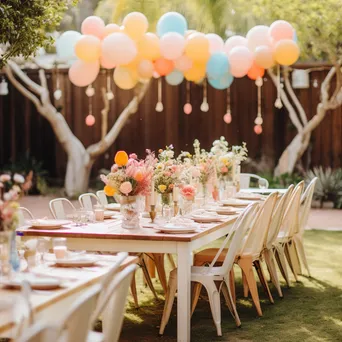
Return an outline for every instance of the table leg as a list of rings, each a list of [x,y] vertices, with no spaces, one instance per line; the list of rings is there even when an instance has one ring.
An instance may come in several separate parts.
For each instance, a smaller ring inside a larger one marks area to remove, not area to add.
[[[177,276],[178,280],[177,315],[177,342],[190,342],[190,321],[191,317],[190,313],[191,299],[191,256],[191,252],[187,243],[178,243],[177,248],[178,261],[178,265]]]

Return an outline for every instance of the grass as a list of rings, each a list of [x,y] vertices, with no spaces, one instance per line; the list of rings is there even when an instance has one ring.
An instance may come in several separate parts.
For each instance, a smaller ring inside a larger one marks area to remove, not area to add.
[[[312,278],[301,276],[298,283],[293,282],[292,288],[287,288],[283,284],[284,299],[279,299],[274,288],[271,288],[275,301],[274,305],[269,303],[262,289],[258,288],[264,317],[258,317],[250,299],[242,299],[242,290],[240,272],[236,268],[237,282],[237,307],[242,323],[241,329],[236,327],[227,307],[222,303],[222,337],[217,337],[208,302],[204,293],[192,318],[191,336],[193,341],[198,342],[221,341],[281,341],[287,342],[308,341],[342,341],[342,232],[309,231],[305,232],[305,244],[311,270]],[[161,300],[156,302],[149,290],[143,286],[141,280],[138,288],[139,294],[140,309],[135,309],[130,298],[120,341],[129,342],[139,341],[140,342],[151,341],[165,342],[176,341],[177,331],[176,303],[174,306],[170,321],[166,328],[164,336],[158,337],[158,330],[163,308],[163,296],[160,284],[154,279],[155,286]]]

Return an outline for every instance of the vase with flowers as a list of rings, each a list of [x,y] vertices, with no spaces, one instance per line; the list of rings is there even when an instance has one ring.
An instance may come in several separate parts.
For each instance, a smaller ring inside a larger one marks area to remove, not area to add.
[[[187,215],[191,213],[194,200],[195,199],[196,189],[193,185],[189,184],[185,185],[182,185],[180,188],[180,193],[183,199],[183,203],[182,210],[183,215]]]
[[[143,196],[149,196],[150,194],[153,172],[156,161],[154,154],[147,150],[147,155],[145,159],[139,160],[135,153],[129,155],[124,151],[118,151],[115,156],[114,160],[115,164],[112,166],[111,171],[108,175],[101,175],[101,179],[105,184],[104,190],[107,196],[116,196],[120,203],[120,209],[122,216],[122,227],[128,229],[139,228],[140,224],[140,214],[144,205]]]

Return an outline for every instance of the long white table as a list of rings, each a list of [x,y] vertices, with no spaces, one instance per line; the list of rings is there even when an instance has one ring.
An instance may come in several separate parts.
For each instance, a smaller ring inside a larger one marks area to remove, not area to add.
[[[103,223],[90,224],[84,227],[70,227],[57,230],[44,230],[24,229],[18,230],[18,235],[22,235],[24,239],[43,236],[52,237],[66,237],[68,249],[109,252],[115,252],[122,251],[138,253],[168,253],[177,255],[178,265],[178,289],[177,312],[177,340],[180,342],[186,342],[190,341],[190,321],[191,317],[190,313],[191,303],[190,275],[192,263],[191,252],[203,246],[224,236],[228,233],[237,217],[236,215],[228,218],[225,222],[212,224],[202,224],[198,232],[191,234],[162,234],[151,228],[129,229],[122,229],[120,220],[106,221]]]
[[[240,192],[247,193],[251,193],[266,194],[270,194],[276,192],[280,192],[278,193],[282,194],[286,193],[287,189],[275,189],[267,188],[269,189],[252,188],[248,188],[246,189],[240,189]]]

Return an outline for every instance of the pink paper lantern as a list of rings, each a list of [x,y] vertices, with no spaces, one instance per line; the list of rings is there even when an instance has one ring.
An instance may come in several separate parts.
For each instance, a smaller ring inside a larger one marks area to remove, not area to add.
[[[190,115],[192,112],[192,105],[189,103],[187,103],[185,104],[183,109],[185,114]]]
[[[88,85],[94,82],[97,77],[98,74],[100,69],[100,66],[98,61],[89,63],[79,60],[78,60],[74,62],[70,68],[68,73],[70,81],[75,85],[79,87],[83,87]]]
[[[232,122],[232,118],[231,113],[226,113],[223,117],[224,122],[228,124],[230,124]]]
[[[101,40],[103,36],[105,31],[105,24],[103,20],[99,17],[95,16],[89,16],[82,22],[81,29],[82,34],[87,35],[92,35],[97,37]]]
[[[85,120],[86,125],[89,126],[93,126],[95,123],[95,117],[93,115],[89,114],[89,116],[88,114]]]
[[[258,135],[260,135],[262,132],[262,126],[260,125],[255,125],[254,128],[254,132]]]

